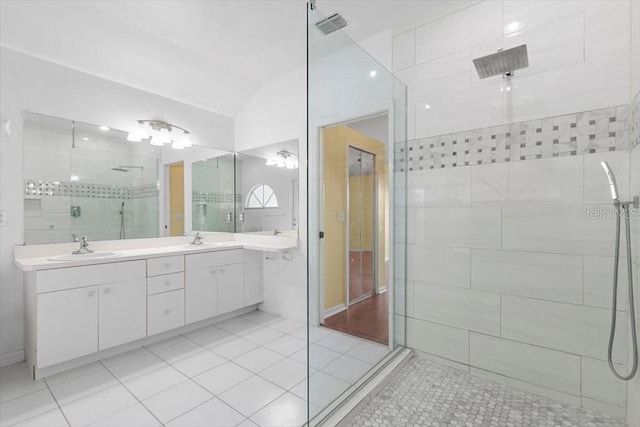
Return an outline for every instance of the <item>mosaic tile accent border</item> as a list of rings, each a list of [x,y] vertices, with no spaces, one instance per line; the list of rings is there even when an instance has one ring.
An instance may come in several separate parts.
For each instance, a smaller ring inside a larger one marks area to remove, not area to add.
[[[157,184],[149,184],[133,187],[99,184],[68,182],[50,181],[32,180],[26,179],[24,182],[24,193],[25,197],[36,197],[59,196],[97,198],[134,199],[153,197],[158,195]]]
[[[217,192],[200,192],[194,191],[192,194],[192,201],[196,203],[224,203],[222,202],[233,203],[234,201],[234,197],[233,193]],[[235,201],[239,201],[241,199],[241,195],[236,195]]]
[[[408,141],[405,148],[397,144],[395,170],[400,172],[495,163],[577,155],[607,151],[625,150],[629,148],[630,135],[629,120],[629,104],[614,107],[527,121],[447,134]]]
[[[630,135],[630,148],[634,148],[635,146],[640,145],[640,92],[638,92],[633,100],[630,105],[629,119]]]

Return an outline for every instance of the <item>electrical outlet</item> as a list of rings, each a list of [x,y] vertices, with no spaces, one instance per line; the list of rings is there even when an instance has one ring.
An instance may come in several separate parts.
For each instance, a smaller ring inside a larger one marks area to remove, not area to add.
[[[7,214],[5,210],[0,210],[0,227],[5,227],[8,225]]]

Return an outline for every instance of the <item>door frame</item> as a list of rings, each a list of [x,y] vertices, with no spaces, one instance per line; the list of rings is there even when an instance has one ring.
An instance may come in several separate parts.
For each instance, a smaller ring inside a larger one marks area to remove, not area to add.
[[[394,134],[393,111],[392,108],[372,111],[370,113],[340,121],[328,120],[308,123],[308,159],[316,158],[315,162],[308,160],[308,197],[307,201],[308,229],[307,238],[309,263],[308,264],[308,297],[309,301],[308,314],[310,325],[323,325],[326,318],[348,307],[326,313],[324,308],[325,292],[325,283],[324,271],[325,253],[324,240],[319,237],[319,232],[324,230],[325,217],[324,212],[324,136],[324,129],[382,116],[387,118],[388,142],[386,146],[388,177],[388,197],[391,202],[388,214],[389,228],[389,261],[387,271],[388,284],[387,291],[394,289],[394,231],[393,227],[395,215],[393,207],[394,193],[394,176],[393,172],[394,150]],[[395,341],[394,314],[394,292],[388,292],[389,348],[393,350]],[[313,305],[313,294],[318,296],[317,302]],[[316,200],[315,207],[311,200]],[[317,260],[315,268],[313,260]]]

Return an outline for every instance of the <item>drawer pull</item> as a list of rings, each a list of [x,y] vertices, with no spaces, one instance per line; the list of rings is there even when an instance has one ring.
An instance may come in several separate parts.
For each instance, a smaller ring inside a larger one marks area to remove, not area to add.
[[[216,273],[216,270],[212,270],[211,273],[213,275],[217,274]]]
[[[165,268],[169,268],[170,267],[170,263],[165,263],[164,267],[165,265]]]
[[[94,296],[95,292],[93,291],[89,291],[88,294],[88,296]]]
[[[110,289],[109,288],[105,288],[104,293],[106,294],[110,293]]]
[[[169,315],[170,314],[170,310],[168,309],[166,309],[164,313],[166,314],[164,315]]]
[[[170,286],[170,281],[166,280],[168,281],[165,281],[165,286]]]

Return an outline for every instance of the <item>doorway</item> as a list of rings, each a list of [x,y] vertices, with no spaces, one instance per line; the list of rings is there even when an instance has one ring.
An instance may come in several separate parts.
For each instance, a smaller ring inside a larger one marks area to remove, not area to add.
[[[387,290],[388,237],[389,233],[387,153],[387,115],[380,115],[357,121],[323,128],[322,132],[323,174],[323,205],[322,220],[324,236],[321,252],[323,279],[323,323],[326,327],[387,345],[389,341],[389,304]]]
[[[185,233],[184,216],[184,162],[169,165],[169,218],[170,236],[181,236]]]

